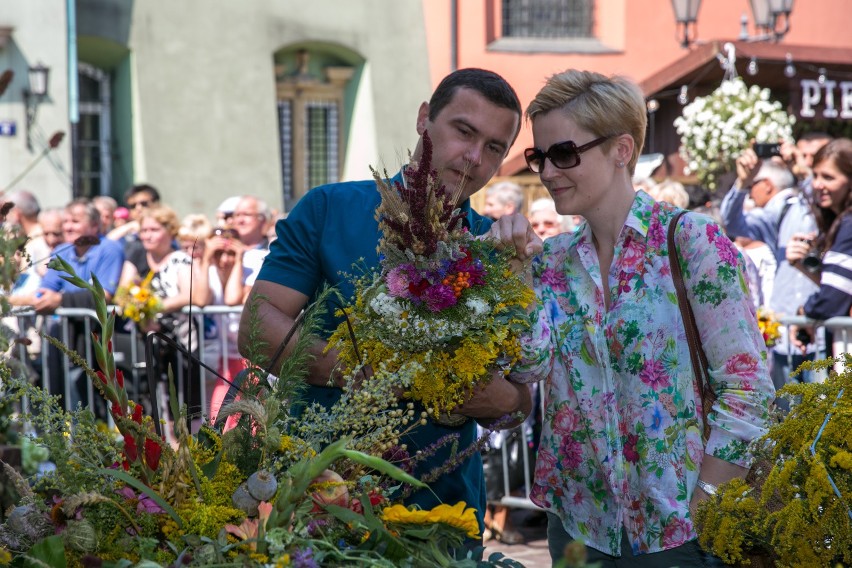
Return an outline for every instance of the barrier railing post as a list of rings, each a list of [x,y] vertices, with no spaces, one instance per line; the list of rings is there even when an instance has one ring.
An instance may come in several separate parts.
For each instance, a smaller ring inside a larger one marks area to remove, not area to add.
[[[47,332],[47,317],[42,319],[39,329],[39,333],[42,338],[41,351],[40,355],[42,378],[41,384],[43,391],[50,394],[50,372],[48,362],[48,351],[50,344],[43,339]]]
[[[813,340],[817,343],[817,351],[813,354],[816,360],[823,359],[829,356],[836,356],[850,352],[849,331],[852,327],[852,317],[845,316],[831,318],[824,321],[813,320],[804,316],[794,315],[785,315],[778,318],[779,322],[786,326],[796,325],[801,326],[813,326],[815,331]],[[831,344],[826,341],[818,342],[820,329],[835,332],[835,336]],[[827,378],[827,371],[822,370],[814,375],[815,380],[821,382]],[[792,345],[788,352],[788,364],[792,367]],[[838,364],[836,371],[842,369],[842,364]]]
[[[63,353],[62,352],[63,370],[64,402],[66,411],[71,410],[73,406],[71,398],[70,359],[67,354]],[[67,347],[70,342],[70,332],[68,319],[60,316],[62,341]]]
[[[93,361],[92,354],[92,342],[91,323],[88,317],[83,317],[84,326],[85,348],[85,359],[88,363]],[[91,409],[94,411],[95,398],[93,383],[86,375],[82,375],[76,380],[84,379],[86,382],[86,389],[87,399]],[[109,413],[106,414],[109,418]]]

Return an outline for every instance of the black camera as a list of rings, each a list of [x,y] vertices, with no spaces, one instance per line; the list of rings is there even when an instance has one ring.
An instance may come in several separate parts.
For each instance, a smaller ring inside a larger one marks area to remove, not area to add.
[[[776,156],[780,156],[780,143],[754,143],[753,149],[758,158],[764,159]]]
[[[803,344],[807,345],[813,342],[812,336],[806,328],[800,327],[797,331],[795,335],[796,339]]]
[[[809,239],[800,239],[811,247],[801,261],[804,270],[812,274],[818,273],[822,268],[822,261],[821,254],[815,246],[813,240]],[[790,264],[794,264],[792,260]]]
[[[820,253],[816,250],[812,248],[802,260],[802,267],[808,272],[812,274],[819,272],[822,268],[822,262]]]

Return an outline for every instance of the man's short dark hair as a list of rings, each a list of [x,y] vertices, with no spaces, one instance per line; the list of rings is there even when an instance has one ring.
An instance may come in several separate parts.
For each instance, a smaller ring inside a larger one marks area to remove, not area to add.
[[[466,68],[452,72],[443,79],[433,93],[429,103],[429,121],[434,121],[438,115],[452,100],[458,88],[468,88],[476,91],[493,104],[514,111],[520,117],[522,112],[520,102],[515,91],[503,77],[491,71],[477,68]]]
[[[148,193],[150,196],[153,202],[160,202],[160,194],[156,188],[148,184],[136,184],[127,191],[124,196],[124,202],[126,203],[131,197],[140,193]]]

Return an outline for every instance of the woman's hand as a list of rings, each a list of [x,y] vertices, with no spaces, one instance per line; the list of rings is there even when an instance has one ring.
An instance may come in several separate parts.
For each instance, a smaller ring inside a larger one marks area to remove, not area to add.
[[[517,274],[522,274],[524,270],[524,265],[535,256],[543,251],[543,241],[537,236],[529,222],[523,215],[517,214],[512,215],[504,216],[497,220],[486,235],[498,241],[502,247],[512,247],[515,251],[515,256],[512,262],[512,269]]]
[[[225,250],[235,252],[235,261],[241,261],[247,247],[240,241],[236,239],[226,239],[226,246]]]
[[[206,263],[212,263],[215,254],[226,249],[226,244],[229,239],[219,236],[213,236],[208,239],[205,246],[204,259]]]
[[[814,233],[794,233],[791,237],[787,244],[786,251],[786,258],[788,263],[801,269],[801,263],[812,247],[813,240],[817,235]]]
[[[748,468],[737,465],[705,453],[702,460],[701,468],[699,471],[699,479],[708,484],[716,487],[735,478],[744,478],[748,472]],[[690,513],[694,517],[698,504],[711,497],[701,489],[699,485],[696,485],[689,505]]]
[[[700,487],[696,486],[691,499],[689,506],[690,515],[694,523],[696,516],[697,510],[700,503],[710,498],[710,496],[703,491]]]
[[[529,385],[516,383],[508,380],[501,370],[496,369],[491,371],[492,379],[487,383],[474,388],[469,399],[463,404],[453,409],[452,412],[473,418],[482,424],[490,424],[507,415],[520,412],[523,417],[506,424],[502,429],[514,427],[522,422],[530,413],[532,409],[532,397]]]
[[[799,350],[802,355],[806,355],[808,346],[809,344],[813,343],[814,333],[815,335],[815,327],[813,326],[790,325],[788,328],[789,340],[791,346]],[[798,315],[804,315],[803,312]]]

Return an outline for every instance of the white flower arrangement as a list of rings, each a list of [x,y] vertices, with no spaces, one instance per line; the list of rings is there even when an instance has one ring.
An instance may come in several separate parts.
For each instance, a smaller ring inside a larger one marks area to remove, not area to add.
[[[735,160],[752,141],[775,143],[790,139],[795,119],[784,110],[780,102],[771,100],[769,89],[753,85],[748,88],[740,77],[722,81],[721,85],[709,95],[697,98],[683,109],[683,114],[673,122],[677,132],[681,137],[681,156],[687,161],[686,174],[695,173],[702,184],[712,192],[716,189],[718,175],[735,168]]]

